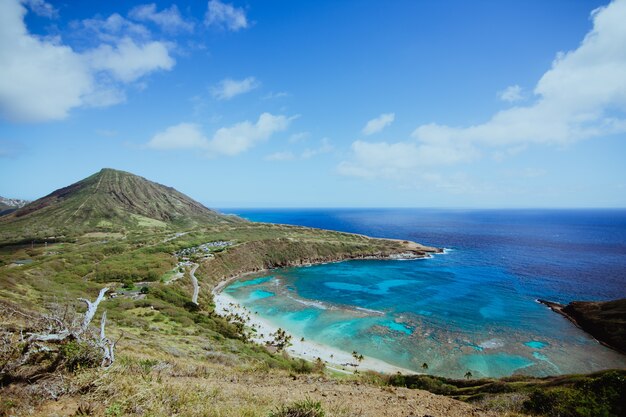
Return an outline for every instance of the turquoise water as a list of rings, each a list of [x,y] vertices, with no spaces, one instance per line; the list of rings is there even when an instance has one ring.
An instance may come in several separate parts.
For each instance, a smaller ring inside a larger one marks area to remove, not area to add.
[[[527,346],[534,349],[542,349],[548,345],[546,342],[536,341],[531,341],[524,343]]]
[[[554,219],[521,218],[515,212],[506,221],[480,218],[468,226],[454,216],[446,221],[439,220],[440,227],[425,240],[418,237],[419,227],[409,221],[406,213],[387,212],[396,226],[376,227],[386,212],[377,211],[375,216],[363,216],[367,223],[343,230],[399,238],[409,238],[442,247],[450,246],[434,238],[457,243],[449,253],[428,259],[411,261],[354,261],[276,270],[233,283],[225,289],[238,302],[296,336],[377,358],[398,366],[422,372],[421,364],[427,362],[429,373],[462,378],[468,370],[476,377],[521,374],[540,376],[626,367],[625,357],[601,345],[560,316],[534,300],[544,298],[565,302],[575,299],[617,298],[625,295],[626,248],[623,244],[626,215],[618,218],[617,226],[608,227],[606,219],[592,217],[554,228]],[[580,244],[572,244],[577,236]],[[458,235],[466,237],[459,242]]]

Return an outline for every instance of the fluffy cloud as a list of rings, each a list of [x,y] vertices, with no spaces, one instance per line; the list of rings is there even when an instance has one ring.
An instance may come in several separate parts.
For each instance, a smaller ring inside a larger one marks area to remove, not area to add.
[[[31,11],[39,16],[45,17],[53,19],[58,17],[58,10],[50,4],[43,0],[26,0],[22,2],[31,10]]]
[[[522,93],[522,88],[518,85],[514,85],[508,87],[502,91],[498,92],[498,96],[502,101],[511,102],[515,102],[520,100],[523,98]]]
[[[182,123],[177,125],[169,127],[162,132],[158,133],[148,142],[147,147],[152,149],[163,150],[188,149],[207,149],[209,141],[202,133],[200,126],[196,124]]]
[[[0,110],[5,118],[18,121],[35,121],[53,119],[60,119],[66,116],[69,109],[81,105],[85,96],[93,90],[93,81],[86,63],[81,56],[73,52],[71,48],[61,45],[57,41],[40,39],[29,34],[23,21],[26,10],[18,1],[1,1],[0,6]]]
[[[386,114],[382,114],[378,117],[368,121],[364,128],[362,129],[362,133],[366,135],[371,135],[375,133],[379,132],[389,125],[394,121],[395,117],[395,113],[388,113]]]
[[[258,87],[261,84],[253,77],[248,77],[242,80],[225,79],[219,82],[212,90],[213,96],[220,100],[228,100],[234,97],[248,92]]]
[[[626,27],[626,0],[617,0],[605,7],[595,10],[592,14],[594,25],[577,49],[564,53],[559,53],[553,63],[552,68],[541,77],[534,90],[536,101],[528,106],[516,107],[498,112],[484,124],[467,127],[452,127],[433,124],[418,127],[414,133],[416,139],[428,142],[444,140],[455,141],[465,141],[492,146],[504,146],[523,143],[551,143],[562,144],[582,139],[626,131],[626,120],[623,115],[626,110]]]
[[[158,70],[170,70],[174,65],[175,61],[170,56],[167,47],[161,42],[153,41],[139,45],[129,38],[123,38],[115,45],[102,45],[97,48],[86,53],[85,56],[93,69],[97,71],[107,71],[118,80],[126,83],[134,81],[145,75]]]
[[[478,156],[473,149],[465,147],[446,147],[420,144],[412,142],[402,142],[392,143],[382,142],[370,143],[362,141],[356,141],[351,145],[352,161],[342,161],[337,169],[340,174],[366,178],[381,178],[401,180],[407,175],[416,172],[425,167],[432,167],[452,164],[469,161]]]
[[[209,144],[208,150],[210,154],[214,154],[235,155],[246,151],[255,145],[266,140],[275,133],[286,130],[289,124],[292,119],[282,115],[275,116],[269,113],[262,113],[256,123],[252,123],[248,121],[238,123],[232,126],[218,129],[213,136]]]
[[[208,26],[214,26],[227,29],[232,31],[236,31],[247,28],[249,24],[245,13],[242,8],[237,8],[230,4],[223,3],[218,0],[210,0],[208,3],[208,9],[205,16],[205,24]]]
[[[157,25],[162,29],[168,32],[172,32],[182,31],[191,32],[194,28],[193,22],[190,22],[183,19],[177,6],[173,5],[157,13],[156,4],[152,3],[136,6],[129,13],[129,17],[138,21],[149,21]]]
[[[136,41],[143,41],[150,38],[150,32],[146,27],[141,24],[135,23],[116,13],[114,13],[105,19],[101,18],[95,18],[72,22],[72,26],[77,30],[83,30],[85,37],[94,36],[101,41],[106,42],[113,43],[122,38],[130,38]]]
[[[245,152],[257,144],[267,140],[275,133],[286,130],[292,119],[282,115],[275,116],[269,113],[262,113],[255,124],[248,121],[241,122],[228,127],[222,127],[215,132],[211,139],[204,136],[199,125],[187,123],[182,123],[168,128],[158,133],[145,145],[149,148],[160,150],[195,149],[205,151],[208,156],[224,155],[233,156]]]
[[[412,134],[413,140],[390,144],[385,142],[371,143],[357,141],[352,144],[352,159],[342,162],[338,170],[345,175],[368,177],[399,177],[410,175],[425,166],[448,165],[471,161],[486,152],[502,155],[515,153],[531,144],[563,145],[579,140],[626,132],[626,24],[626,0],[617,0],[592,12],[593,28],[575,50],[557,54],[552,66],[540,79],[534,89],[534,101],[526,106],[517,106],[498,112],[483,124],[465,127],[453,127],[432,123],[417,127]]]
[[[104,43],[80,53],[63,44],[59,38],[43,38],[30,34],[24,22],[24,17],[27,11],[18,0],[0,1],[0,113],[8,120],[30,122],[64,119],[71,109],[83,106],[108,106],[124,100],[123,85],[154,71],[171,69],[175,65],[164,43],[156,42],[142,42],[134,40],[127,36],[120,38],[114,34],[142,31],[118,15],[114,15],[105,20],[91,20],[85,25],[98,31]]]

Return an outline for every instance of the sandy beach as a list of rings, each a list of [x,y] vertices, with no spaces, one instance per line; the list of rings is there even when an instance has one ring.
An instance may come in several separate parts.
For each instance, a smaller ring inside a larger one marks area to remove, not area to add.
[[[388,374],[394,374],[399,372],[405,374],[414,374],[418,372],[395,366],[381,360],[369,357],[365,357],[358,365],[351,353],[326,345],[307,340],[302,341],[302,335],[287,333],[292,336],[291,345],[285,349],[290,356],[304,359],[313,362],[319,358],[324,361],[327,367],[340,372],[352,373],[356,370],[362,371],[367,370]],[[259,344],[265,346],[267,342],[273,340],[270,334],[275,333],[278,327],[269,321],[258,316],[245,307],[240,305],[235,299],[222,291],[233,279],[222,282],[212,290],[216,307],[215,312],[223,316],[235,314],[245,318],[247,327],[255,329],[250,339]]]

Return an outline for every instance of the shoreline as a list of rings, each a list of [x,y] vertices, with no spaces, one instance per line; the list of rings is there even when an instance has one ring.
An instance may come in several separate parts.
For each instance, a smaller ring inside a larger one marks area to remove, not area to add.
[[[287,332],[291,337],[291,345],[284,349],[290,356],[304,359],[310,362],[314,362],[319,358],[324,362],[327,368],[344,373],[352,373],[356,370],[367,370],[387,374],[401,373],[405,375],[420,374],[419,372],[405,368],[396,366],[382,360],[370,357],[366,357],[357,365],[352,353],[327,345],[307,340],[302,341],[302,335],[298,335]],[[223,317],[230,315],[228,314],[238,315],[244,318],[246,326],[254,330],[250,335],[250,340],[262,346],[273,340],[269,335],[276,332],[280,327],[270,321],[259,316],[240,304],[232,297],[222,291],[233,281],[241,279],[247,276],[266,273],[276,268],[268,268],[260,270],[246,272],[221,280],[211,291],[215,305],[215,313]],[[411,252],[411,257],[401,257],[408,252],[393,254],[386,256],[376,256],[314,262],[306,262],[288,267],[301,267],[332,263],[344,262],[354,260],[420,260],[432,258],[434,254],[446,254],[445,250],[437,249],[436,251],[419,256]]]
[[[313,363],[319,358],[324,362],[326,368],[339,372],[351,374],[356,370],[361,371],[367,370],[387,374],[401,373],[405,375],[418,374],[418,372],[390,364],[382,360],[371,357],[366,357],[358,364],[351,353],[331,346],[307,340],[302,341],[302,335],[298,335],[288,332],[291,337],[290,346],[284,349],[290,356],[303,359]],[[232,297],[222,291],[217,292],[213,293],[216,313],[222,316],[233,314],[238,315],[244,318],[246,327],[254,329],[250,335],[250,340],[262,346],[267,346],[267,342],[274,340],[269,334],[275,333],[280,327],[270,321],[259,316],[240,304]]]
[[[436,255],[444,255],[453,250],[449,248],[439,248],[424,246],[414,242],[409,242],[409,245],[418,245],[424,252],[418,255],[411,249],[402,252],[398,252],[387,255],[369,255],[357,257],[346,257],[342,259],[329,258],[329,259],[300,261],[299,263],[289,263],[285,265],[248,271],[233,275],[223,278],[212,288],[211,292],[214,296],[219,293],[229,284],[234,281],[249,275],[266,273],[276,269],[299,267],[304,267],[327,264],[351,261],[374,260],[401,261],[413,261],[431,259]],[[395,239],[381,239],[383,240],[402,241]],[[380,239],[378,238],[369,238],[372,239]]]

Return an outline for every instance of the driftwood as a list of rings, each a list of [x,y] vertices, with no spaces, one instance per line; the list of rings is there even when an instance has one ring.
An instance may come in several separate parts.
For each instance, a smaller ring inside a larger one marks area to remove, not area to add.
[[[111,365],[114,361],[114,349],[117,342],[113,342],[105,336],[106,315],[106,311],[104,311],[101,319],[100,330],[100,335],[99,346],[103,352],[103,359],[101,365],[103,367],[107,367]]]
[[[103,358],[101,366],[106,367],[110,366],[114,361],[114,351],[116,343],[107,338],[105,334],[106,318],[106,310],[103,314],[100,324],[100,333],[99,338],[85,336],[87,335],[90,325],[97,311],[99,304],[104,300],[109,288],[102,288],[99,293],[98,297],[92,303],[89,299],[80,298],[79,300],[86,304],[87,308],[80,326],[73,326],[56,317],[45,317],[48,321],[52,323],[47,332],[35,333],[31,333],[25,341],[26,345],[24,351],[27,352],[32,348],[36,351],[41,351],[42,346],[36,342],[51,343],[57,343],[69,340],[75,340],[79,342],[85,342],[101,350]]]
[[[81,332],[84,333],[88,329],[89,325],[93,319],[97,310],[99,303],[104,299],[106,292],[110,289],[107,287],[101,289],[97,298],[92,304],[88,299],[80,298],[78,299],[86,303],[88,308],[85,314],[81,328]]]

